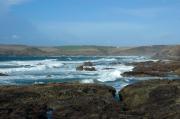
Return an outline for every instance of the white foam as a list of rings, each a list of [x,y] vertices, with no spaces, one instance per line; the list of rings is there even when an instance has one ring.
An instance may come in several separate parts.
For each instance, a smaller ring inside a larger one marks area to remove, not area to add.
[[[89,83],[94,83],[94,80],[92,79],[83,79],[85,80],[81,80],[80,83],[86,83],[84,84]]]
[[[36,82],[33,83],[35,84],[46,84],[44,82],[40,82],[36,81]]]
[[[101,71],[101,74],[100,74],[98,79],[97,80],[102,82],[113,81],[117,80],[117,78],[121,78],[123,76],[119,75],[122,73],[120,71],[116,70],[114,71]]]
[[[117,61],[117,59],[113,58],[100,58],[102,59],[92,60],[90,61],[92,62],[104,62]]]
[[[1,67],[0,72],[5,73],[23,72],[38,71],[42,71],[47,69],[58,68],[64,65],[64,64],[59,61],[58,61],[55,59],[48,59],[46,60],[27,61],[15,61],[5,62],[1,62],[0,66],[2,63],[12,66],[20,66],[17,68],[2,68]]]
[[[113,69],[107,70],[103,70],[99,71],[99,78],[97,80],[102,82],[113,81],[118,80],[116,79],[122,78],[122,75],[121,74],[128,71],[130,71],[135,67],[131,66],[119,65],[120,66],[116,66],[110,67]]]

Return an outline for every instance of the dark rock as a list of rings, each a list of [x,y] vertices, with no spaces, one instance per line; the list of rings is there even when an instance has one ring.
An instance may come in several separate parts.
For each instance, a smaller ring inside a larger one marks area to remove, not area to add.
[[[81,71],[83,71],[84,67],[83,69],[83,65],[79,65],[81,66],[76,67],[76,70]]]
[[[115,98],[115,94],[116,92],[114,88],[108,86],[92,84],[81,84],[75,83],[71,84],[67,83],[51,84],[36,85],[26,86],[0,86],[0,119],[47,119],[48,116],[54,119],[163,119],[178,119],[180,115],[180,80],[150,80],[148,81],[144,81],[130,85],[121,90],[119,94],[122,102],[118,102]]]
[[[84,62],[83,65],[81,65],[77,67],[76,66],[76,70],[81,71],[96,71],[95,67],[93,67],[93,63],[91,62]]]
[[[122,98],[122,102],[124,103],[124,107],[126,111],[130,111],[135,113],[136,114],[140,114],[140,113],[147,117],[151,119],[178,119],[180,116],[180,80],[171,80],[173,81],[165,80],[150,80],[148,81],[144,81],[130,85],[126,87],[122,90],[119,93],[119,94]]]
[[[1,73],[0,72],[0,76],[9,76],[7,74]]]
[[[0,119],[16,119],[14,118],[21,119],[47,119],[47,113],[48,115],[51,108],[53,119],[92,119],[97,118],[118,119],[121,111],[120,107],[120,103],[114,99],[115,93],[116,92],[114,88],[108,86],[91,84],[74,84],[63,83],[59,84],[36,85],[30,86],[0,86]]]
[[[114,69],[116,68],[105,68],[102,70],[109,70]]]
[[[88,71],[96,71],[95,67],[83,67],[83,70]]]
[[[84,61],[83,66],[93,66],[93,63],[91,62],[85,62]]]
[[[134,71],[126,72],[122,75],[125,76],[137,76],[141,77],[148,76],[155,76],[162,77],[167,76],[171,74],[172,75],[178,74],[178,70],[180,66],[180,62],[178,61],[161,61],[155,62],[150,61],[146,62],[142,62],[136,63],[131,64],[135,66],[136,67],[132,70]]]

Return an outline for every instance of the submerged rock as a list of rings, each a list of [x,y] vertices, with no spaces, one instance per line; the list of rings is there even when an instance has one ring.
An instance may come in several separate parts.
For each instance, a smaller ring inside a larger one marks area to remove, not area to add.
[[[147,81],[144,81],[127,86],[122,90],[119,93],[120,96],[124,105],[124,109],[127,111],[130,111],[136,114],[140,114],[145,115],[142,117],[146,117],[149,119],[178,119],[180,116],[180,80],[170,80],[172,81],[166,80],[151,80]]]
[[[96,71],[96,68],[92,66],[94,66],[92,62],[84,62],[83,64],[77,67],[76,66],[76,70],[81,71]]]
[[[1,73],[0,72],[0,76],[9,76],[7,74]]]

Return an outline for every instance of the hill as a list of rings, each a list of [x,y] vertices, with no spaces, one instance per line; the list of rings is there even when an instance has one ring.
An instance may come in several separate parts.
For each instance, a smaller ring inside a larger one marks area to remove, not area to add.
[[[172,59],[179,60],[180,58],[180,45],[154,45],[150,46],[130,47],[123,47],[103,46],[65,46],[47,47],[43,47],[20,45],[0,45],[0,55],[29,55],[46,56],[65,55],[81,55],[90,56],[92,55],[101,56],[105,55],[103,56],[117,55],[121,56],[126,55],[126,56],[131,55],[146,56],[150,56],[155,58],[164,59]]]

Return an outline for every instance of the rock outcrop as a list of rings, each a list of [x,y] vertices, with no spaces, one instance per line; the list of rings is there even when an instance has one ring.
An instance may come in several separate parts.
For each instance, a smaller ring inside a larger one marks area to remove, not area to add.
[[[144,81],[127,86],[122,90],[119,93],[119,94],[124,105],[124,110],[137,114],[142,114],[143,119],[179,119],[180,117],[180,80],[151,80],[147,81]]]
[[[102,85],[88,84],[72,84],[63,83],[59,84],[36,85],[30,86],[0,86],[0,119],[47,119],[48,116],[53,117],[53,119],[97,119],[101,118],[108,119],[112,118],[115,119],[118,117],[120,110],[119,102],[114,99],[115,93],[115,89],[111,87]]]
[[[170,75],[179,75],[178,71],[179,71],[180,66],[180,62],[178,61],[160,61],[156,62],[150,61],[146,61],[148,62],[142,62],[130,64],[135,66],[136,67],[132,70],[134,71],[126,72],[122,75],[125,76],[136,76],[140,77],[149,76],[157,76],[162,77]]]
[[[83,64],[77,67],[76,68],[77,71],[96,71],[96,69],[93,64],[92,62],[84,62]]]
[[[102,85],[90,84],[67,83],[51,84],[38,85],[24,86],[0,86],[0,119],[64,119],[179,119],[180,115],[180,80],[151,80],[147,81],[144,81],[127,86],[120,91],[119,94],[121,102],[120,102],[115,99],[115,89],[111,87]]]

